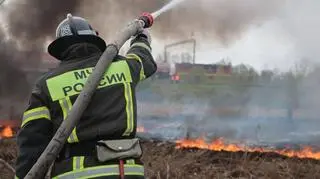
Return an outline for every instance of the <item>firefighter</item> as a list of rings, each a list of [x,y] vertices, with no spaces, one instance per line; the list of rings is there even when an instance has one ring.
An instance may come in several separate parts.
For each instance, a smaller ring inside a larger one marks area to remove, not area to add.
[[[50,174],[52,178],[62,179],[81,178],[144,178],[144,167],[140,159],[142,151],[139,142],[136,137],[137,111],[135,88],[139,82],[153,75],[157,71],[157,66],[151,54],[151,37],[146,29],[132,38],[130,42],[130,48],[125,56],[118,55],[105,73],[89,105],[84,112],[78,124],[73,130],[62,150],[52,166]],[[71,108],[102,53],[106,48],[106,43],[91,26],[86,19],[70,15],[58,25],[56,32],[56,39],[48,47],[49,54],[61,61],[57,67],[39,78],[34,87],[27,108],[24,113],[21,128],[17,137],[19,152],[16,167],[16,178],[23,178],[35,163],[54,135],[59,126],[65,118]]]

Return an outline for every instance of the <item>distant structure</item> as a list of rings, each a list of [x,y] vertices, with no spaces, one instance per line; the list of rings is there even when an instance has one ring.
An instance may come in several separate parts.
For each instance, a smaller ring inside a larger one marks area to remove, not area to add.
[[[220,76],[231,75],[232,73],[232,68],[231,64],[226,65],[222,64],[201,64],[181,63],[162,63],[158,64],[158,70],[156,74],[157,78],[175,80],[173,81],[187,80],[194,77],[206,77],[209,79],[214,80],[215,75],[216,76]]]

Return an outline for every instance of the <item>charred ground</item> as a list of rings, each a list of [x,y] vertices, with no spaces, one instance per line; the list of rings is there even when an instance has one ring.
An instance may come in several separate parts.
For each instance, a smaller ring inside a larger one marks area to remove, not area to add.
[[[153,179],[166,178],[191,178],[195,179],[218,178],[260,178],[275,179],[284,178],[288,179],[295,178],[320,178],[320,161],[308,159],[288,158],[277,154],[269,153],[254,153],[238,152],[234,153],[226,152],[215,152],[206,150],[190,149],[176,149],[175,144],[169,143],[159,142],[143,141],[143,147],[144,151],[143,160],[145,164],[147,178]],[[14,167],[17,151],[15,140],[11,139],[9,140],[0,140],[0,158],[6,161]],[[0,164],[0,179],[12,178],[12,173],[2,164]]]

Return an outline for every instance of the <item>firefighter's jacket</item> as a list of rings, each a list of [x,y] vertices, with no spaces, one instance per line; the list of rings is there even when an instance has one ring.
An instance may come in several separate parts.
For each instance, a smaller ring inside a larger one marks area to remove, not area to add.
[[[50,141],[58,128],[68,113],[82,89],[102,53],[97,47],[91,44],[84,43],[72,46],[63,53],[64,59],[59,66],[42,76],[36,83],[31,95],[28,106],[24,113],[21,128],[17,138],[19,153],[16,168],[16,174],[17,178],[24,178],[27,173],[35,163]],[[93,96],[89,105],[84,112],[79,122],[68,139],[66,143],[77,143],[85,141],[94,141],[112,139],[126,139],[135,137],[136,131],[137,115],[135,90],[137,83],[151,76],[156,72],[157,66],[152,56],[150,44],[144,36],[139,36],[131,41],[130,48],[125,56],[117,56],[103,76],[97,89]]]

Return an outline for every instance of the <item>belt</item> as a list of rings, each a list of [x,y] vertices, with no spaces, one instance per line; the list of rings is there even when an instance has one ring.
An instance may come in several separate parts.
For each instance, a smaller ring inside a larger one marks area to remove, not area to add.
[[[93,142],[84,142],[72,144],[66,144],[63,148],[59,155],[58,160],[62,160],[70,158],[76,156],[96,156],[96,146],[97,142],[95,141]]]

